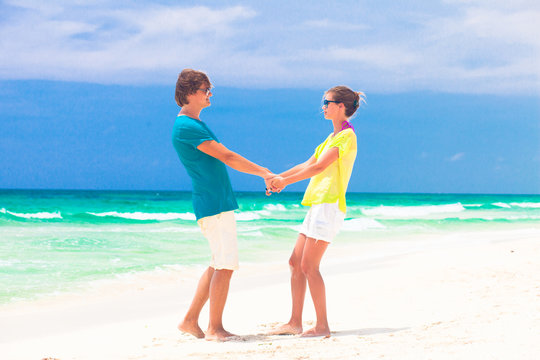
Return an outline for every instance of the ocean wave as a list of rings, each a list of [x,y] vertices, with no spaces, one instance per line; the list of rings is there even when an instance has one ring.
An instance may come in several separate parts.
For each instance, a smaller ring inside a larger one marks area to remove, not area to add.
[[[369,209],[362,209],[362,213],[367,216],[381,216],[387,218],[401,219],[418,218],[435,214],[456,213],[462,212],[466,210],[460,202],[455,204],[435,205],[413,206],[386,206],[382,205],[378,207]]]
[[[270,211],[287,211],[286,207],[284,205],[277,203],[279,204],[268,204],[264,205],[263,209]]]
[[[22,262],[18,259],[11,259],[1,260],[0,258],[0,267],[4,267],[8,268],[16,264],[20,264]]]
[[[357,231],[371,229],[382,229],[386,228],[384,225],[373,219],[367,218],[354,218],[356,219],[345,220],[341,230],[346,231]]]
[[[497,203],[493,203],[492,205],[497,207],[506,208],[511,208],[511,206],[505,203],[499,202]]]
[[[536,216],[532,215],[533,216],[511,216],[506,219],[510,220],[540,220],[540,216]]]
[[[249,211],[241,211],[235,212],[235,216],[237,221],[249,221],[262,219],[272,217],[272,215],[280,216],[275,213],[278,212],[286,211],[283,205],[279,204],[276,206],[268,206],[274,204],[268,204],[270,205],[265,205],[263,210]],[[271,212],[274,211],[274,213]]]
[[[386,226],[375,220],[370,218],[356,218],[352,219],[345,220],[340,230],[347,232],[367,230],[374,229],[386,229]],[[302,230],[302,224],[298,225],[290,226],[288,228],[298,232]]]
[[[532,202],[518,203],[514,202],[509,205],[514,206],[522,208],[540,208],[540,203],[530,203]]]
[[[237,221],[248,221],[260,219],[262,217],[255,211],[245,211],[241,212],[235,212],[235,217]]]
[[[59,212],[53,212],[55,213],[48,212],[26,213],[17,213],[9,211],[4,208],[2,208],[1,210],[0,208],[0,213],[7,214],[16,217],[28,219],[62,219],[61,213]]]
[[[88,212],[87,214],[100,217],[111,217],[128,219],[135,220],[155,220],[159,221],[176,220],[195,220],[196,218],[194,214],[189,212],[185,213],[145,213],[141,212],[125,213],[121,213],[114,211],[110,212],[96,213]]]
[[[239,235],[239,236],[244,237],[262,237],[265,235],[260,231],[248,231],[244,232],[241,232]]]
[[[297,225],[290,226],[287,228],[294,230],[295,232],[299,232],[302,228],[302,224]]]

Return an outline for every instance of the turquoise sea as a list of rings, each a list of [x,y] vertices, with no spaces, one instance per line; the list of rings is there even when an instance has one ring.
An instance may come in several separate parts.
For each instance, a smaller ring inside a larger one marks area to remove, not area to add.
[[[0,190],[0,304],[12,303],[83,288],[93,282],[149,271],[173,269],[184,266],[202,266],[208,263],[209,257],[208,245],[198,229],[192,209],[190,192],[151,191],[98,191]],[[335,242],[336,246],[361,242],[395,240],[417,235],[430,234],[435,242],[438,235],[460,232],[523,229],[540,230],[540,195],[470,195],[448,194],[385,194],[349,193],[347,217],[342,230]],[[266,197],[263,193],[239,192],[237,196],[240,208],[237,212],[240,258],[241,262],[279,260],[292,249],[300,225],[307,210],[299,204],[303,193],[286,192]]]

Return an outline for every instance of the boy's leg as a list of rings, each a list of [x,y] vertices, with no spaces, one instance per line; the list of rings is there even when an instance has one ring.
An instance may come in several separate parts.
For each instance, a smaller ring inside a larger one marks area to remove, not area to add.
[[[223,341],[234,335],[223,328],[222,317],[228,294],[231,277],[235,269],[238,269],[238,254],[236,224],[235,216],[233,211],[229,211],[217,215],[218,222],[214,228],[213,234],[209,236],[210,244],[213,256],[213,261],[216,266],[210,285],[210,308],[209,325],[205,337],[206,340]]]
[[[214,274],[214,270],[212,267],[208,267],[201,277],[198,284],[195,294],[189,309],[182,322],[178,325],[178,329],[182,331],[193,335],[198,338],[204,338],[205,336],[198,323],[199,316],[202,309],[209,297],[210,285]]]
[[[209,326],[205,336],[205,340],[225,340],[229,337],[235,335],[228,332],[223,328],[222,317],[225,304],[227,299],[230,281],[233,271],[233,270],[222,269],[220,270],[215,270],[210,285],[210,290],[209,294],[210,300],[210,311]]]

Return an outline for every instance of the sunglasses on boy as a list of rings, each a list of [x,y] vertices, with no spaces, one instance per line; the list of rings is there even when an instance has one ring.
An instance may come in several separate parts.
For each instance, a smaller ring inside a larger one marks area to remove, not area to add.
[[[198,91],[202,91],[205,92],[205,95],[208,96],[212,89],[213,88],[201,88],[199,89],[198,90]]]

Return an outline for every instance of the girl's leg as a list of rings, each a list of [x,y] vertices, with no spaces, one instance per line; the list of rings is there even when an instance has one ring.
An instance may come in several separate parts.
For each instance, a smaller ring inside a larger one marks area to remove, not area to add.
[[[306,240],[306,236],[303,234],[299,234],[295,247],[289,260],[291,275],[292,312],[291,317],[288,323],[281,326],[270,332],[270,334],[276,335],[297,334],[302,333],[302,315],[306,289],[306,278],[301,268],[302,257]]]
[[[328,246],[328,242],[311,238],[306,238],[301,264],[302,271],[306,276],[316,313],[317,321],[315,327],[303,333],[302,336],[308,337],[313,336],[321,336],[330,337],[330,332],[327,319],[325,285],[323,279],[319,271],[320,262]]]

